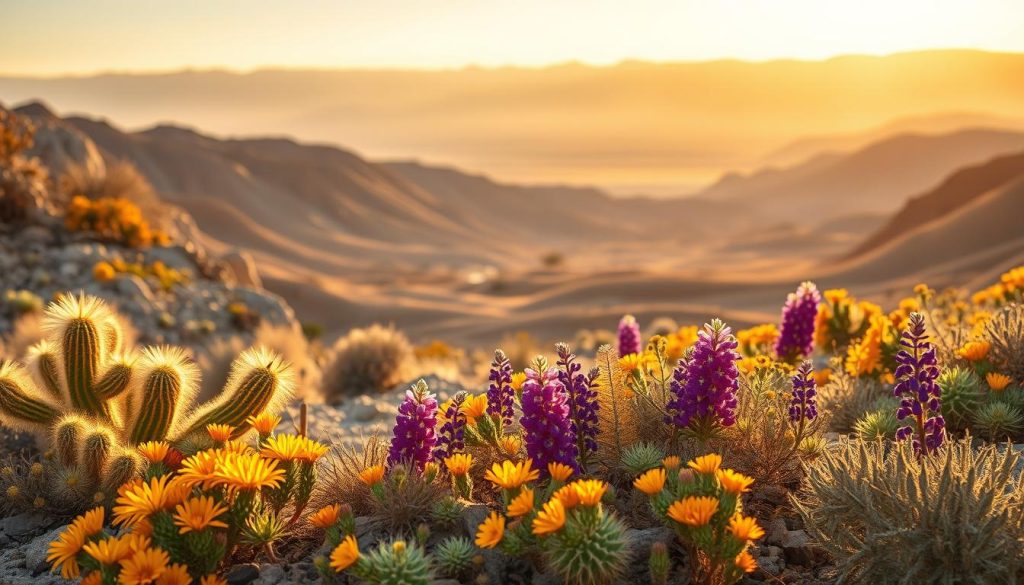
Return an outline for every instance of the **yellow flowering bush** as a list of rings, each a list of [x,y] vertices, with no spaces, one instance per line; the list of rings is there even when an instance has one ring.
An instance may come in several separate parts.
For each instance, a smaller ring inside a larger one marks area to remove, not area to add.
[[[743,515],[742,494],[748,491],[754,479],[721,467],[722,459],[719,454],[708,454],[689,461],[687,467],[679,470],[663,467],[650,470],[636,478],[634,487],[648,496],[654,513],[674,530],[690,553],[691,563],[691,582],[704,585],[736,583],[746,573],[754,571],[757,565],[749,550],[752,543],[764,535],[764,531],[753,517]]]
[[[140,208],[128,199],[104,197],[96,200],[79,195],[72,197],[65,210],[65,226],[71,231],[84,231],[93,233],[99,239],[124,245],[130,247],[147,247],[151,245],[168,245],[169,237],[162,231],[153,229],[144,217]]]
[[[225,561],[244,549],[276,562],[275,543],[293,532],[311,496],[316,477],[316,462],[328,451],[326,446],[301,435],[273,434],[279,418],[264,414],[250,421],[259,435],[253,444],[230,438],[233,428],[221,425],[210,425],[209,434],[214,446],[186,456],[166,443],[155,441],[140,444],[137,449],[148,465],[144,476],[121,485],[112,512],[111,524],[121,530],[117,535],[104,527],[104,508],[96,508],[76,519],[50,546],[48,560],[65,577],[83,576],[83,581],[102,583],[222,583],[216,575]]]

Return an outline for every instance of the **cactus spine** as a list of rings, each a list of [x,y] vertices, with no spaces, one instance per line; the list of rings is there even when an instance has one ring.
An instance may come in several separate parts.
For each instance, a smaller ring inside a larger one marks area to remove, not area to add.
[[[183,351],[177,348],[164,347],[146,349],[140,361],[139,370],[140,384],[134,390],[131,402],[132,408],[130,442],[134,444],[152,440],[163,440],[168,437],[179,417],[179,412],[183,403],[190,402],[195,391],[197,378],[197,370]]]
[[[97,486],[101,483],[109,455],[115,444],[115,437],[110,430],[102,427],[98,427],[89,432],[82,444],[80,459],[82,469],[89,486]]]
[[[547,550],[547,558],[552,569],[567,583],[579,585],[600,585],[618,582],[624,572],[630,554],[625,538],[625,527],[618,519],[602,510],[591,509],[566,522],[564,529],[554,535]]]
[[[64,417],[55,425],[53,433],[53,443],[57,460],[63,465],[68,467],[73,466],[77,463],[79,446],[85,433],[85,421],[76,415],[69,415]]]
[[[50,394],[53,398],[59,400],[63,398],[60,388],[58,358],[54,347],[48,341],[44,340],[32,346],[29,350],[27,358],[29,368],[38,381]]]

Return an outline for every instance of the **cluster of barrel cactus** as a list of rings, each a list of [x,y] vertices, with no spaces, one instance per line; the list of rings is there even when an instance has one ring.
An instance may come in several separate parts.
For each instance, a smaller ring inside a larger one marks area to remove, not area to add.
[[[236,437],[248,432],[250,417],[280,408],[292,391],[293,375],[279,356],[259,347],[243,352],[233,363],[231,376],[219,397],[197,407],[193,403],[199,381],[199,371],[183,349],[172,347],[147,347],[141,350],[125,347],[123,333],[116,314],[101,300],[96,297],[63,295],[45,310],[44,327],[47,338],[30,348],[22,363],[7,359],[0,360],[0,424],[48,436],[51,456],[48,462],[57,466],[65,480],[56,494],[65,505],[83,507],[91,501],[103,501],[126,481],[138,474],[142,464],[136,446],[147,441],[167,441],[184,455],[208,447],[207,425],[228,425]]]

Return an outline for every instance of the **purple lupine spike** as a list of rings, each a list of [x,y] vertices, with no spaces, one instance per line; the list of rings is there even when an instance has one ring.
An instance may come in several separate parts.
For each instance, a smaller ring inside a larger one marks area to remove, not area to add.
[[[901,335],[900,344],[903,348],[894,356],[898,365],[893,375],[898,381],[893,389],[894,396],[902,398],[897,413],[897,419],[901,421],[909,417],[914,417],[913,425],[907,425],[897,430],[896,440],[912,439],[915,453],[921,456],[934,452],[943,444],[945,436],[945,421],[941,414],[941,389],[936,382],[940,372],[937,364],[936,351],[933,345],[928,341],[924,316],[917,312],[910,314],[907,327]]]
[[[619,358],[631,354],[637,354],[641,353],[641,334],[639,325],[636,319],[631,315],[625,315],[620,321],[618,327],[618,346]]]
[[[514,414],[514,391],[511,385],[512,373],[512,366],[505,353],[500,349],[495,351],[495,356],[491,366],[489,377],[490,383],[487,393],[487,414],[493,418],[500,419],[502,428],[507,428],[512,425]]]
[[[458,392],[454,397],[444,413],[445,420],[437,434],[436,446],[433,452],[433,459],[439,463],[443,463],[444,459],[454,454],[463,452],[465,448],[464,435],[467,419],[466,415],[462,410],[462,405],[467,396],[467,392]]]
[[[526,369],[527,379],[522,386],[522,406],[523,416],[519,419],[524,431],[524,441],[527,454],[533,461],[535,467],[540,469],[542,474],[547,474],[547,464],[554,462],[566,464],[578,471],[577,448],[571,420],[568,393],[565,386],[558,378],[557,369],[551,368],[541,373],[531,369]]]
[[[421,472],[425,466],[430,461],[437,437],[435,432],[438,404],[435,395],[430,392],[425,382],[421,379],[413,388],[407,391],[405,397],[398,410],[387,462],[389,466],[404,463],[411,463]]]
[[[679,427],[687,427],[696,419],[729,427],[735,423],[737,405],[738,371],[734,361],[740,358],[736,350],[738,344],[729,327],[716,318],[698,334],[698,340],[674,371],[670,386],[673,397],[667,406],[673,424]]]
[[[795,424],[800,424],[804,422],[813,420],[817,417],[816,398],[816,383],[812,375],[813,371],[811,361],[805,360],[801,364],[792,379],[793,394],[789,410],[790,421]]]
[[[808,281],[801,284],[795,293],[789,294],[783,308],[779,336],[776,341],[775,352],[779,359],[791,363],[811,355],[813,348],[816,314],[821,300],[821,296],[814,283]]]
[[[557,343],[556,348],[559,380],[567,390],[570,413],[571,428],[576,440],[576,447],[581,467],[585,465],[589,457],[597,451],[598,445],[596,440],[599,424],[598,409],[599,411],[598,395],[596,384],[596,374],[589,375],[582,373],[582,367],[566,343]]]

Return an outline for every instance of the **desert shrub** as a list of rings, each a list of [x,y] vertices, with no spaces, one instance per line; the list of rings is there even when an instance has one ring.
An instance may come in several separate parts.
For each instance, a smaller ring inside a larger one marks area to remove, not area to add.
[[[4,338],[5,351],[3,355],[10,359],[19,359],[25,356],[29,348],[44,339],[46,335],[43,330],[42,314],[30,313],[22,316],[15,321],[11,331]]]
[[[1019,544],[1024,534],[1024,491],[1015,470],[1021,458],[1015,451],[990,444],[974,450],[969,439],[950,441],[945,449],[919,460],[909,442],[894,444],[883,442],[843,441],[807,467],[806,492],[790,497],[810,532],[839,563],[841,582],[872,583],[1006,583],[1019,581],[1024,569],[1024,551]]]
[[[125,161],[113,161],[102,166],[90,165],[82,163],[72,163],[67,166],[59,182],[62,191],[68,199],[79,194],[92,200],[109,199],[121,199],[129,201],[138,206],[146,217],[158,218],[163,206],[161,201],[147,180],[132,163]]]
[[[88,232],[101,241],[111,242],[130,247],[146,247],[152,245],[165,245],[169,243],[169,238],[165,232],[151,227],[150,223],[138,206],[129,200],[121,198],[104,198],[93,200],[77,194],[69,202],[65,210],[65,225],[68,230],[75,232]]]
[[[990,343],[989,359],[999,371],[1004,372],[1016,381],[1024,381],[1024,305],[1014,303],[1006,306],[997,312],[988,322],[985,329],[985,336]]]
[[[542,255],[541,260],[544,267],[550,269],[561,267],[565,264],[565,256],[560,252],[554,251]]]
[[[7,222],[20,221],[26,219],[32,210],[42,208],[45,204],[48,175],[37,159],[28,157],[23,153],[33,145],[34,129],[30,123],[13,113],[0,107],[0,221]]]
[[[355,514],[360,516],[368,514],[373,508],[370,486],[359,477],[366,470],[384,466],[388,453],[388,443],[377,435],[372,435],[363,440],[358,446],[345,443],[336,446],[326,458],[320,481],[314,495],[314,502],[320,506],[338,503],[344,503],[350,506]]]
[[[867,377],[854,377],[843,371],[836,371],[830,377],[829,381],[819,389],[819,406],[829,417],[829,425],[832,430],[844,433],[853,432],[855,423],[870,412],[887,409],[895,410],[898,401],[891,395],[891,391],[878,380]]]
[[[407,337],[392,326],[385,327],[377,324],[364,329],[354,329],[335,343],[330,360],[324,371],[323,382],[323,392],[328,401],[369,391],[378,392],[393,388],[407,376],[413,355],[412,347]]]

